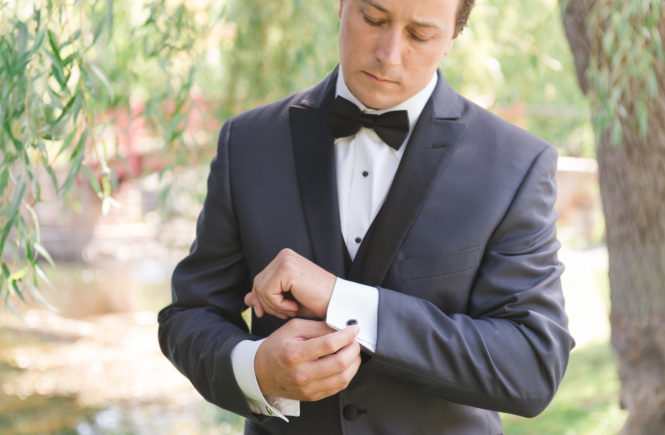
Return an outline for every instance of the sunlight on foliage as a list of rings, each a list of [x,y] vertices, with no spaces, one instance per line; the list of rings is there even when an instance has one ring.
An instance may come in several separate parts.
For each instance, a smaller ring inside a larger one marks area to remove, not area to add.
[[[108,162],[125,163],[114,139],[108,135],[115,122],[114,110],[131,107],[135,87],[141,87],[144,112],[165,151],[176,153],[183,148],[181,138],[184,130],[183,115],[192,84],[195,43],[202,29],[195,21],[195,14],[184,5],[162,0],[149,0],[136,2],[105,0],[23,0],[17,1],[0,1],[0,127],[0,250],[2,254],[2,273],[0,277],[0,294],[11,309],[10,296],[23,298],[26,290],[39,298],[36,288],[39,278],[47,280],[39,261],[52,261],[40,242],[39,224],[32,205],[45,199],[44,190],[52,191],[58,199],[66,198],[81,172],[101,201],[105,212],[115,203],[111,196],[116,180]]]
[[[596,35],[591,48],[594,59],[607,59],[607,62],[591,62],[587,74],[591,85],[596,91],[590,94],[594,107],[598,108],[593,117],[598,142],[604,133],[609,133],[613,145],[619,145],[622,141],[624,133],[622,121],[639,134],[640,139],[647,140],[649,116],[648,108],[650,100],[659,97],[663,84],[658,82],[655,64],[665,64],[665,52],[659,27],[662,23],[665,15],[665,7],[661,0],[646,0],[644,1],[613,1],[600,3],[591,9],[588,20],[591,35]]]

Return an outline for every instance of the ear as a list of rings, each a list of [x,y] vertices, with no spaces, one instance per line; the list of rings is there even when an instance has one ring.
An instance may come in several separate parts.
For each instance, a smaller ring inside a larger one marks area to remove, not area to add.
[[[444,57],[448,55],[452,48],[453,47],[454,39],[451,39],[449,43],[445,49],[444,50],[443,55]]]

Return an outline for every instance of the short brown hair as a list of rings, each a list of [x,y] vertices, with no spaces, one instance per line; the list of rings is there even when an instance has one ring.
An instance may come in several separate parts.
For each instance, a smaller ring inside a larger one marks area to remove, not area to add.
[[[475,3],[475,0],[459,0],[458,10],[457,13],[455,26],[454,37],[457,37],[462,31],[465,27],[472,9]]]

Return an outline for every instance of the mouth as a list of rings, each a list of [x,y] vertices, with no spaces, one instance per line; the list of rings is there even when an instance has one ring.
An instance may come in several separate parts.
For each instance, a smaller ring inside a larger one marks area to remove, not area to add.
[[[362,71],[371,81],[382,84],[395,84],[398,82],[397,81],[375,75],[370,73],[366,71]]]

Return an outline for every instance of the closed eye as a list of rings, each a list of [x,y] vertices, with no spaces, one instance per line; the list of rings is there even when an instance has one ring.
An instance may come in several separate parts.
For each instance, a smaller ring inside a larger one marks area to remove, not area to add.
[[[409,36],[414,40],[418,42],[424,42],[428,40],[430,38],[428,37],[423,37],[418,35],[414,33],[409,33]]]
[[[366,23],[372,26],[373,26],[377,27],[382,25],[384,21],[380,20],[376,20],[371,18],[367,15],[363,14],[363,18]]]
[[[411,39],[418,42],[425,42],[431,39],[435,36],[436,32],[431,27],[427,26],[412,26],[414,27],[407,28],[408,34]]]

